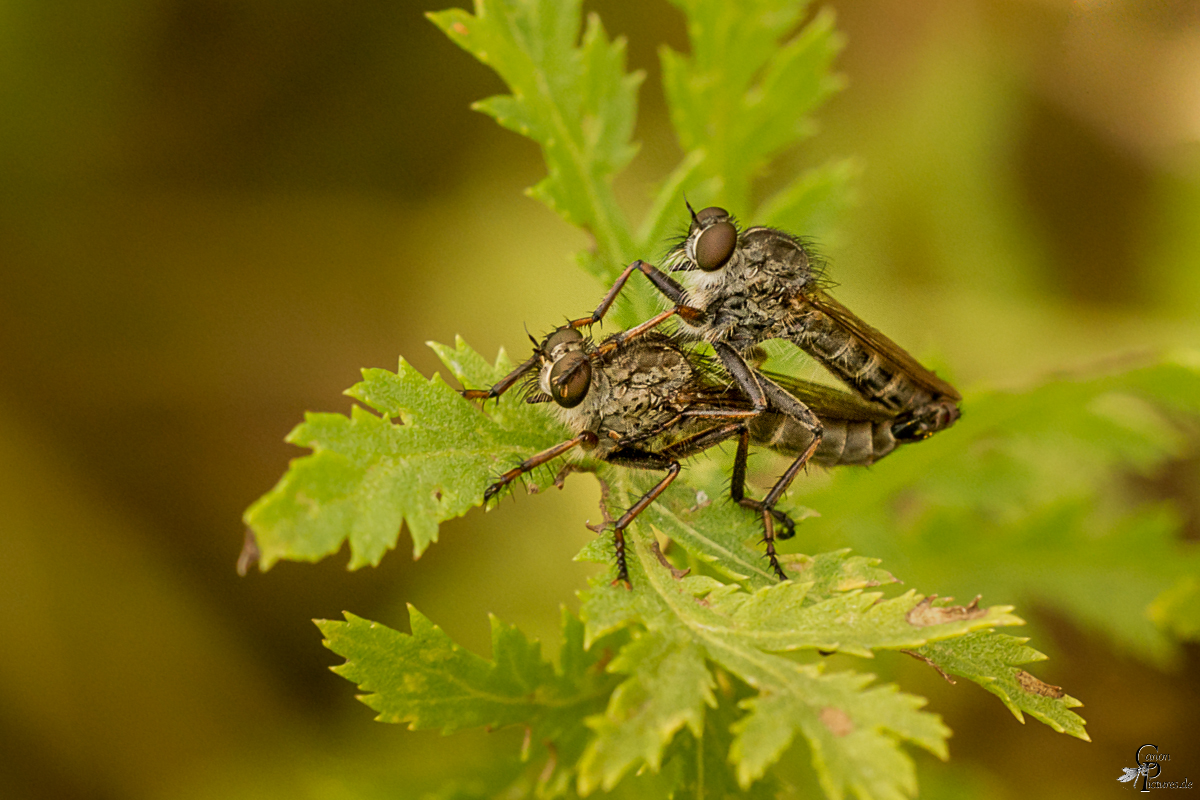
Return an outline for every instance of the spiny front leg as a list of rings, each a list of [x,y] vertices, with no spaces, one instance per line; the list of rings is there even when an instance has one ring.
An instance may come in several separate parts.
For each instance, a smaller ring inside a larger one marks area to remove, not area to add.
[[[597,355],[606,355],[625,343],[653,330],[664,321],[674,315],[678,309],[671,308],[663,311],[650,319],[622,332],[615,334],[604,341],[597,349]]]
[[[466,389],[460,390],[461,396],[469,400],[480,400],[497,399],[526,374],[537,366],[541,356],[535,352],[535,355],[528,359],[487,390]]]
[[[781,581],[788,580],[788,576],[784,572],[780,566],[774,544],[775,540],[774,528],[772,514],[774,513],[773,509],[764,509],[762,516],[765,534],[762,541],[765,545],[765,554],[773,571]]]
[[[589,442],[593,444],[597,441],[596,434],[590,431],[584,431],[575,437],[534,455],[517,466],[505,472],[493,483],[486,488],[483,499],[485,504],[492,498],[509,486],[514,480],[576,447]]]

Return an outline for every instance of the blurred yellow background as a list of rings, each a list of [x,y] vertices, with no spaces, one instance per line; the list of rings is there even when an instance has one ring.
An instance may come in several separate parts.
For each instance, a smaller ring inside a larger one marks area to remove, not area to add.
[[[515,752],[519,733],[465,734],[450,740],[372,723],[309,621],[349,611],[402,628],[409,601],[476,653],[488,655],[488,611],[556,645],[557,597],[568,603],[593,569],[570,558],[592,535],[582,523],[598,514],[587,480],[445,524],[439,542],[414,564],[406,536],[379,569],[347,573],[344,553],[317,565],[286,565],[238,579],[243,508],[272,486],[298,451],[281,440],[306,410],[345,411],[360,367],[394,367],[400,354],[428,375],[438,364],[423,342],[463,336],[483,354],[526,349],[526,335],[591,310],[603,289],[569,262],[586,239],[521,192],[544,173],[537,149],[467,107],[504,87],[421,16],[441,5],[211,0],[112,0],[103,4],[0,0],[0,592],[4,653],[0,661],[0,798],[410,797],[468,765]],[[796,163],[853,155],[864,165],[856,204],[824,246],[841,301],[916,353],[932,357],[964,388],[1019,385],[1116,356],[1200,345],[1200,5],[1193,0],[847,0],[831,3],[849,43],[839,63],[849,86],[820,113],[821,132]],[[1036,645],[1054,657],[1038,674],[1084,700],[1093,745],[1061,737],[1035,722],[1020,727],[990,694],[923,674],[905,687],[928,696],[956,733],[949,769],[921,761],[928,792],[953,797],[961,775],[975,796],[1045,796],[1114,778],[1142,739],[1200,740],[1197,648],[1179,674],[1164,675],[1108,651],[1103,642],[1050,619]],[[682,17],[668,4],[588,3],[629,45],[630,66],[647,70],[638,133],[644,148],[618,187],[634,218],[678,155],[666,124],[654,50],[662,42],[686,49]],[[1195,463],[1161,485],[1200,524]]]

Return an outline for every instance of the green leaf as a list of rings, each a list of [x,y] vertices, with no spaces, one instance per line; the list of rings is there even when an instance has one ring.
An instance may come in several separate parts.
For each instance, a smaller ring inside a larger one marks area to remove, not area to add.
[[[705,158],[700,175],[714,179],[712,196],[736,214],[747,215],[751,210],[751,183],[775,156],[810,135],[813,127],[807,115],[842,84],[829,69],[843,42],[834,30],[832,13],[823,12],[793,35],[807,3],[766,0],[733,4],[712,0],[674,0],[687,15],[691,53],[688,57],[664,47],[660,50],[664,88],[678,140],[684,152],[704,152]]]
[[[802,733],[811,745],[813,763],[826,794],[832,798],[842,798],[850,788],[861,798],[906,798],[916,793],[915,769],[910,759],[896,746],[897,739],[907,739],[946,759],[945,739],[951,734],[936,715],[919,711],[925,700],[898,692],[894,686],[866,687],[872,676],[852,673],[824,675],[816,665],[801,665],[776,658],[770,662],[772,687],[744,704],[750,713],[734,727],[737,734],[730,757],[739,765],[739,777],[744,787],[760,777],[768,766],[778,760],[797,732]]]
[[[580,42],[580,0],[476,0],[473,14],[455,8],[428,16],[453,41],[495,71],[513,92],[481,101],[474,107],[540,145],[549,175],[529,192],[569,222],[594,236],[595,249],[579,255],[578,264],[604,282],[611,282],[633,258],[654,259],[665,238],[686,221],[685,196],[711,198],[740,213],[748,214],[751,185],[771,160],[807,137],[814,127],[807,115],[842,84],[829,67],[843,43],[833,28],[833,14],[821,13],[796,32],[806,4],[789,0],[758,0],[733,6],[709,0],[680,0],[677,4],[688,16],[691,57],[663,48],[660,53],[668,102],[684,156],[658,191],[635,239],[613,192],[612,181],[638,150],[632,141],[637,91],[644,75],[624,72],[624,40],[608,40],[596,15],[589,17]],[[826,234],[857,168],[846,162],[810,171],[767,202],[770,220],[809,234]],[[639,280],[628,286],[610,317],[622,328],[653,315],[660,300],[648,284]]]
[[[852,200],[852,187],[862,171],[862,165],[855,159],[844,159],[808,170],[765,202],[755,215],[756,223],[802,233],[807,238],[812,238],[819,243],[831,240],[837,220]]]
[[[877,566],[881,560],[859,556],[851,556],[849,549],[819,554],[812,556],[787,556],[788,573],[794,581],[808,584],[806,601],[816,602],[835,596],[839,593],[879,586],[898,582],[893,575]]]
[[[1124,649],[1163,666],[1178,658],[1171,634],[1185,636],[1167,591],[1200,578],[1200,554],[1180,539],[1180,513],[1168,505],[1137,502],[1128,485],[1130,471],[1154,476],[1191,452],[1188,436],[1200,414],[1200,369],[1186,356],[1117,374],[1055,381],[1021,393],[996,393],[968,397],[961,423],[917,447],[905,448],[867,471],[835,471],[827,487],[802,495],[803,502],[839,523],[836,532],[823,528],[820,517],[805,525],[811,546],[849,545],[878,556],[912,583],[950,595],[998,598],[1050,607],[1085,627],[1102,632]],[[905,512],[898,524],[896,497],[903,495]],[[1159,627],[1150,621],[1157,604]]]
[[[609,672],[629,675],[614,691],[603,714],[591,717],[587,722],[595,734],[580,763],[579,793],[587,794],[599,786],[609,791],[628,769],[643,762],[657,772],[665,747],[685,724],[695,737],[702,736],[705,706],[714,706],[713,679],[705,663],[703,651],[686,640],[674,640],[653,632],[642,632],[626,645],[609,666]]]
[[[407,724],[410,729],[439,729],[445,734],[468,727],[521,725],[530,729],[529,741],[533,749],[524,757],[545,763],[538,772],[541,791],[547,796],[559,795],[569,786],[574,765],[584,749],[587,733],[580,720],[602,709],[617,681],[605,673],[598,660],[607,653],[611,643],[603,643],[589,651],[583,649],[583,626],[575,616],[563,611],[563,642],[557,668],[541,658],[539,643],[529,641],[520,631],[491,618],[493,659],[488,661],[455,645],[443,631],[410,606],[411,636],[347,613],[345,622],[318,620],[327,647],[347,660],[333,670],[366,691],[359,699],[378,713],[378,721]]]
[[[772,585],[778,582],[764,558],[760,543],[762,529],[760,519],[728,501],[728,483],[731,466],[727,459],[717,458],[687,465],[686,484],[678,482],[641,516],[641,522],[652,526],[670,541],[686,550],[692,563],[706,567],[756,587]],[[798,521],[807,518],[811,512],[784,502],[779,507]],[[639,493],[648,490],[652,484],[641,476],[630,475],[630,485]]]
[[[946,642],[937,642],[915,649],[914,655],[930,663],[942,672],[965,677],[997,695],[1018,720],[1024,722],[1023,711],[1058,731],[1088,741],[1084,720],[1069,709],[1081,706],[1081,702],[1063,692],[1061,688],[1044,683],[1019,667],[1023,664],[1045,660],[1045,655],[1025,645],[1028,639],[991,632],[977,632]]]
[[[739,780],[737,765],[729,757],[735,723],[743,716],[742,702],[752,695],[751,689],[719,669],[715,671],[719,688],[715,694],[717,701],[715,707],[706,710],[703,736],[699,741],[686,730],[675,739],[664,758],[664,772],[678,764],[682,773],[678,797],[736,797],[751,800],[774,800],[787,793],[788,785],[768,774],[745,789]]]
[[[493,663],[457,647],[438,627],[410,606],[411,636],[346,613],[346,622],[326,621],[318,622],[327,647],[347,659],[347,663],[333,669],[368,693],[360,698],[386,722],[407,722],[412,729],[441,729],[445,734],[466,727],[485,725],[496,727],[530,721],[540,708],[538,694],[552,690],[555,675],[551,666],[541,660],[539,646],[526,640],[520,632],[492,618]]]
[[[644,75],[624,73],[625,41],[608,39],[597,16],[590,16],[580,44],[576,46],[581,24],[580,0],[476,0],[474,16],[458,8],[427,15],[453,41],[500,74],[513,93],[481,101],[474,106],[507,128],[540,143],[549,174],[530,192],[569,222],[592,233],[597,243],[596,273],[610,280],[635,255],[629,224],[617,204],[610,182],[637,152],[631,140],[636,114],[636,93]]]
[[[867,687],[872,677],[851,672],[825,676],[819,664],[798,664],[771,652],[834,646],[867,656],[876,648],[909,647],[906,641],[929,641],[974,630],[1021,623],[1005,609],[950,609],[910,592],[885,602],[856,588],[805,605],[806,590],[819,582],[774,584],[751,593],[705,576],[678,578],[659,564],[656,539],[644,526],[633,526],[628,550],[632,591],[610,586],[596,586],[585,598],[583,613],[590,637],[603,636],[634,622],[647,628],[628,663],[644,664],[647,652],[660,661],[670,654],[694,666],[697,653],[760,693],[744,705],[752,713],[735,727],[737,735],[730,752],[743,788],[750,786],[788,747],[797,733],[808,742],[821,783],[834,798],[850,786],[864,797],[901,797],[913,792],[913,767],[898,745],[907,740],[944,757],[947,731],[936,716],[920,710],[924,700],[899,693],[894,687]],[[709,700],[711,688],[703,672],[684,671],[662,701],[638,692],[633,703],[621,702],[613,717],[640,725],[637,746],[621,750],[619,760],[585,759],[580,766],[580,787],[608,786],[639,756],[654,768],[659,762],[651,746],[668,732],[691,722]],[[861,561],[836,567],[831,562],[838,556],[827,554],[809,563],[811,573],[854,575],[857,583],[869,567]],[[619,507],[633,501],[624,484],[610,484],[610,497]],[[600,730],[614,738],[620,729],[610,723]],[[833,580],[820,580],[824,594]],[[632,707],[641,713],[622,717]]]
[[[807,585],[789,582],[762,589],[751,595],[726,590],[709,594],[710,607],[728,617],[730,626],[757,649],[772,652],[815,649],[825,652],[838,651],[870,658],[873,650],[906,648],[988,627],[1024,624],[1021,619],[1010,614],[1011,606],[983,608],[934,604],[934,597],[923,597],[914,591],[886,600],[881,593],[845,592],[809,605],[803,605],[807,592]]]
[[[411,636],[354,617],[320,624],[330,647],[347,659],[337,671],[359,684],[381,719],[449,731],[468,726],[522,725],[530,729],[528,759],[545,762],[533,780],[525,773],[508,793],[550,797],[605,788],[667,797],[688,790],[773,796],[778,785],[767,772],[797,742],[807,745],[819,782],[829,797],[900,798],[917,791],[908,744],[945,758],[948,730],[922,700],[853,670],[828,674],[816,650],[871,658],[877,650],[902,649],[984,684],[1012,708],[1082,736],[1070,704],[1017,666],[1042,656],[992,629],[1021,623],[1008,606],[956,606],[919,591],[889,592],[893,571],[931,591],[1009,598],[1002,590],[1055,590],[1057,573],[1070,585],[1062,602],[1137,639],[1149,628],[1116,608],[1129,597],[1152,602],[1164,627],[1186,631],[1191,619],[1179,610],[1195,593],[1186,559],[1175,558],[1173,578],[1156,581],[1143,570],[1124,583],[1114,561],[1131,532],[1156,557],[1177,555],[1170,514],[1107,503],[1115,472],[1129,462],[1146,472],[1186,450],[1175,416],[1196,413],[1195,364],[1171,371],[1117,376],[1095,385],[1054,384],[1033,393],[970,398],[965,421],[953,430],[808,496],[805,502],[840,526],[834,537],[803,506],[781,504],[801,524],[805,548],[827,537],[830,553],[782,556],[791,581],[779,584],[762,559],[757,516],[727,501],[728,462],[701,458],[627,530],[631,590],[612,585],[612,537],[602,535],[579,556],[610,565],[583,599],[583,623],[567,614],[557,668],[520,632],[493,620],[493,660],[466,653],[414,610]],[[806,231],[826,229],[856,170],[851,161],[820,167],[784,184],[754,212],[755,178],[813,130],[808,114],[840,84],[830,68],[840,43],[829,14],[820,12],[800,27],[807,4],[774,0],[738,4],[685,0],[691,55],[662,50],[664,86],[684,157],[666,179],[635,239],[613,195],[611,180],[631,159],[638,74],[625,73],[623,41],[609,39],[595,16],[583,26],[578,0],[477,0],[474,14],[452,9],[430,17],[450,38],[500,74],[512,92],[476,104],[502,125],[540,143],[549,173],[530,193],[594,236],[597,248],[579,261],[601,279],[611,279],[632,257],[650,257],[682,216],[682,197],[709,197],[748,219]],[[438,524],[476,505],[496,472],[567,437],[542,409],[509,401],[481,412],[435,377],[428,381],[402,362],[397,374],[371,369],[349,394],[363,404],[349,416],[312,414],[290,439],[312,449],[247,515],[267,565],[280,558],[319,558],[350,541],[351,566],[377,562],[407,523],[418,554],[436,538]],[[596,464],[611,515],[628,509],[660,476]],[[464,385],[481,388],[497,381],[512,365],[490,366],[462,343],[434,349]],[[646,317],[657,299],[640,278],[611,321],[626,325]],[[850,555],[846,542],[886,560]],[[677,545],[664,556],[660,535]]]
[[[395,548],[402,524],[407,524],[417,557],[437,538],[438,523],[461,515],[482,502],[483,491],[499,472],[533,452],[567,438],[546,413],[510,399],[489,414],[482,413],[436,376],[427,380],[402,360],[396,373],[378,369],[363,370],[364,380],[346,392],[382,416],[356,406],[349,417],[335,414],[312,414],[288,436],[288,442],[313,449],[313,454],[294,460],[279,484],[247,510],[244,520],[255,534],[264,570],[281,558],[315,561],[338,550],[347,540],[351,548],[350,568],[377,564],[387,550]],[[455,349],[434,346],[452,372],[469,386],[490,386],[512,368],[503,355],[492,368],[460,340]]]

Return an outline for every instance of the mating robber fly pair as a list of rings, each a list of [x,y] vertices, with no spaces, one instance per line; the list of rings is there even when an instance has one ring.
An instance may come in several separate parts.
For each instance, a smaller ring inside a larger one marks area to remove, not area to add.
[[[784,581],[774,542],[795,535],[795,522],[774,507],[800,470],[809,463],[827,466],[872,464],[901,444],[919,441],[953,424],[959,416],[959,392],[824,292],[818,264],[804,241],[769,227],[739,228],[725,209],[710,207],[697,213],[688,207],[693,219],[687,237],[666,257],[667,270],[682,274],[684,284],[646,262],[636,261],[624,270],[591,316],[575,320],[535,344],[533,355],[489,390],[465,390],[466,399],[496,399],[524,377],[528,381],[527,402],[552,402],[573,437],[534,456],[500,476],[485,492],[485,502],[528,472],[578,447],[591,457],[625,467],[666,471],[666,475],[613,523],[618,581],[628,586],[624,530],[679,475],[680,461],[736,437],[738,442],[731,483],[731,499],[762,516],[766,556],[775,574]],[[578,330],[601,321],[634,271],[641,271],[674,306],[636,327],[596,343]],[[769,339],[788,339],[818,361],[852,391],[848,392],[758,369],[758,345]],[[793,462],[761,501],[745,496],[746,465],[751,442],[793,457]],[[724,373],[692,349],[697,340],[710,343]],[[657,326],[674,315],[681,321],[676,333],[661,333]]]

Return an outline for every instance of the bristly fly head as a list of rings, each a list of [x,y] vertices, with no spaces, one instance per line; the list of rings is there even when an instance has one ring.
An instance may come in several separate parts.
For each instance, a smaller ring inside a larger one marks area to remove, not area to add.
[[[527,378],[521,389],[523,399],[525,403],[530,404],[550,403],[554,398],[540,390],[536,374]]]
[[[687,233],[678,241],[664,260],[664,264],[670,272],[679,272],[701,270],[709,273],[718,270],[729,261],[736,249],[739,233],[735,219],[725,209],[714,206],[706,207],[698,212],[685,201],[692,220]]]
[[[568,324],[554,330],[540,342],[530,337],[534,344],[536,367],[525,376],[522,392],[526,403],[543,403],[553,401],[566,408],[576,406],[586,395],[591,376],[590,357],[595,348],[594,341]],[[559,379],[557,384],[543,385],[543,379],[547,372]]]
[[[563,353],[575,350],[587,352],[590,348],[588,339],[576,329],[568,325],[564,325],[551,332],[540,344],[535,342],[535,351],[544,358],[553,360],[561,357]]]
[[[699,212],[692,212],[693,220],[693,226],[696,228],[704,228],[721,221],[726,221],[732,218],[728,211],[720,207],[712,206],[703,209]]]

